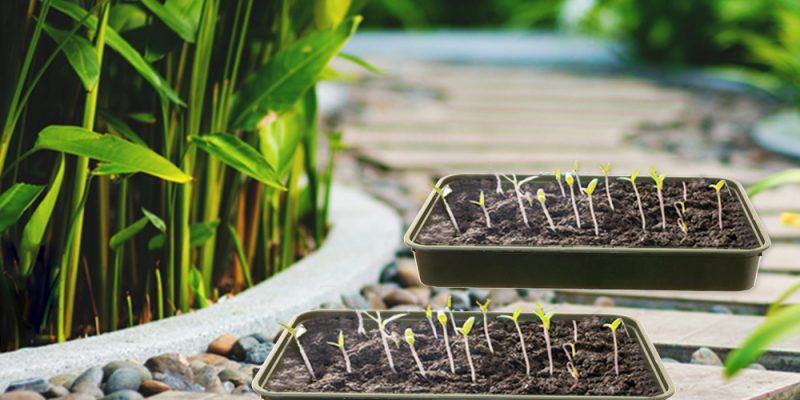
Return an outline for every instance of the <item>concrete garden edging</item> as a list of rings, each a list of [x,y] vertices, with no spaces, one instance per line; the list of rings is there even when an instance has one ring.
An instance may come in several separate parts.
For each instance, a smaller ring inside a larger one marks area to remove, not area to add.
[[[113,360],[132,359],[144,360],[152,356],[169,352],[193,354],[205,351],[209,342],[222,334],[243,335],[258,332],[272,334],[278,331],[277,321],[286,321],[296,313],[319,307],[322,303],[340,301],[341,294],[354,293],[366,284],[377,281],[382,267],[393,261],[402,236],[402,223],[399,216],[389,207],[359,191],[334,185],[330,214],[333,227],[324,245],[317,251],[301,260],[285,271],[228,300],[205,309],[132,328],[72,341],[0,354],[0,394],[11,381],[34,377],[46,377],[67,372],[79,373],[92,366],[101,366]]]

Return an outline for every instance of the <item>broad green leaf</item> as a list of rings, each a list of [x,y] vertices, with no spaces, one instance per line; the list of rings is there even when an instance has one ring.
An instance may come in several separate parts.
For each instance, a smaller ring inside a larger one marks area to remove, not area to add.
[[[790,169],[771,175],[748,188],[748,196],[754,196],[766,190],[781,186],[788,184],[795,184],[800,183],[800,169]]]
[[[279,117],[259,128],[260,148],[262,153],[271,166],[273,166],[277,172],[278,177],[284,177],[288,171],[297,149],[302,140],[305,136],[307,127],[305,125],[302,113],[300,107],[296,107],[298,111],[292,110],[284,113]]]
[[[196,136],[190,136],[189,140],[206,152],[218,158],[219,160],[240,172],[265,184],[280,189],[285,189],[281,183],[272,165],[254,148],[235,136],[230,134],[218,133],[220,134],[208,134]]]
[[[50,125],[39,132],[34,148],[38,150],[45,149],[59,151],[115,164],[120,167],[144,173],[178,183],[185,183],[191,181],[192,177],[186,174],[173,164],[155,152],[146,147],[132,143],[112,135],[102,135],[77,126]]]
[[[724,373],[725,377],[731,377],[741,370],[757,360],[766,350],[770,345],[778,341],[793,335],[800,333],[800,304],[790,306],[775,313],[767,318],[745,341],[740,348],[733,351],[726,359]]]
[[[253,130],[269,112],[281,113],[296,103],[315,82],[323,69],[354,32],[361,20],[360,15],[347,20],[334,30],[330,29],[312,33],[284,48],[246,80],[233,99],[230,112],[231,127],[235,129]]]
[[[122,166],[112,163],[105,162],[101,162],[90,172],[94,175],[98,176],[121,175],[126,174],[130,174],[138,172],[135,168],[133,168]]]
[[[251,277],[250,268],[246,257],[240,240],[234,227],[230,224],[228,224],[228,229],[233,241],[236,252],[245,280],[247,287],[249,288],[253,286],[253,282]]]
[[[471,331],[474,324],[475,318],[473,317],[469,317],[468,319],[463,325],[460,329],[461,333],[465,336],[467,336],[470,332]]]
[[[0,195],[0,234],[16,222],[39,195],[44,187],[42,186],[23,183],[16,183]]]
[[[124,137],[132,142],[144,146],[148,146],[134,130],[121,118],[108,109],[100,108],[98,111],[99,116],[107,124],[110,131]]]
[[[142,206],[142,211],[145,216],[151,223],[155,227],[162,232],[166,232],[166,225],[164,221],[160,217],[146,209]]]
[[[28,276],[31,270],[32,266],[42,242],[46,229],[51,219],[54,207],[59,195],[63,180],[65,167],[64,156],[60,154],[58,168],[55,175],[45,196],[32,214],[23,231],[20,246],[20,261],[23,276]]]
[[[201,272],[195,267],[192,267],[190,274],[190,286],[194,295],[198,308],[205,308],[208,304],[206,293]]]
[[[81,80],[85,89],[88,91],[95,87],[97,81],[99,76],[99,66],[96,52],[94,46],[86,39],[78,35],[62,30],[44,24],[44,31],[55,41],[59,44],[63,45],[62,50],[68,61]]]
[[[370,72],[377,74],[385,74],[385,71],[373,65],[359,57],[348,53],[340,52],[338,55],[338,57],[348,61],[361,67],[365,69]]]
[[[157,16],[162,22],[184,40],[191,43],[195,42],[198,24],[198,20],[192,18],[192,14],[185,13],[170,4],[176,2],[168,2],[164,5],[158,0],[141,0],[141,3]],[[199,10],[203,1],[194,0],[189,3]]]
[[[213,221],[193,224],[189,225],[190,237],[190,247],[196,247],[201,245],[214,236],[219,223],[218,219]],[[160,233],[149,240],[148,245],[148,250],[153,251],[163,248],[165,241],[165,233]]]
[[[129,240],[144,229],[148,223],[148,219],[145,217],[143,217],[138,220],[132,224],[126,227],[113,235],[109,241],[109,245],[111,249],[116,251],[119,247]]]
[[[350,8],[351,0],[315,0],[314,9],[314,21],[317,28],[322,29],[332,27],[337,27],[342,21]]]
[[[184,106],[185,104],[168,84],[148,62],[121,36],[112,27],[107,27],[106,34],[106,44],[122,56],[146,81],[150,83],[157,92],[176,104]],[[80,21],[86,15],[86,11],[78,5],[64,0],[52,0],[52,6],[70,17],[76,21]],[[84,20],[83,24],[91,30],[96,30],[98,22],[96,16],[90,16]]]

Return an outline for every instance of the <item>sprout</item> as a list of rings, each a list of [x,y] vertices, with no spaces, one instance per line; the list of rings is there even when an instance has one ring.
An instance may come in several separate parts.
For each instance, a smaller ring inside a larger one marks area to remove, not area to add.
[[[578,343],[578,330],[577,323],[574,319],[572,322],[573,326],[573,336],[574,342]]]
[[[597,179],[592,179],[586,188],[582,189],[585,194],[586,192],[589,202],[589,206],[594,226],[595,236],[599,236],[599,230],[597,222],[595,213],[593,207],[592,195],[597,185]]]
[[[520,340],[522,352],[526,367],[526,375],[530,377],[530,363],[528,357],[523,335],[518,321],[518,318],[523,308],[519,306],[511,316],[507,315],[502,315],[497,318],[503,319],[510,320],[514,322]]]
[[[454,362],[451,349],[450,348],[446,325],[447,323],[447,317],[443,311],[439,310],[437,313],[437,318],[443,328],[443,335],[445,340],[445,344],[450,366],[451,372],[455,374]]]
[[[562,183],[561,176],[561,171],[558,167],[555,171],[555,178],[559,186],[562,196],[562,197],[566,197],[566,195],[564,187]]]
[[[361,314],[362,311],[358,310],[355,311],[358,323],[357,333],[363,336],[366,336],[366,331],[364,327],[364,323]]]
[[[479,199],[478,201],[471,200],[470,202],[476,205],[480,206],[484,214],[487,228],[491,228],[491,222],[490,218],[485,202],[484,192],[481,189]]]
[[[438,334],[435,327],[432,316],[432,310],[430,305],[429,305],[426,310],[426,317],[428,320],[433,334],[435,339],[438,339]]]
[[[471,356],[469,345],[468,336],[473,326],[475,318],[470,316],[465,322],[462,327],[458,329],[458,332],[461,333],[464,339],[465,348],[466,356],[471,372],[471,377],[473,382],[477,381],[473,362]]]
[[[552,350],[550,340],[549,331],[551,323],[551,319],[554,314],[554,312],[545,313],[544,310],[540,304],[537,304],[537,309],[534,310],[534,312],[539,318],[542,322],[543,333],[545,340],[548,357],[549,365],[549,372],[551,376],[553,373],[553,365]]]
[[[708,186],[715,190],[717,198],[718,210],[718,215],[719,227],[721,231],[723,227],[722,211],[723,211],[721,199],[721,190],[726,184],[726,180],[723,179],[716,183]]]
[[[377,323],[379,332],[382,340],[383,345],[388,361],[390,367],[393,372],[397,372],[395,368],[393,360],[388,344],[388,340],[389,336],[386,331],[386,326],[388,323],[400,318],[408,314],[400,314],[394,315],[384,320],[383,320],[379,311],[376,311],[376,317],[374,317],[368,313],[365,314]]]
[[[447,305],[446,310],[448,314],[449,312],[450,319],[453,329],[454,333],[455,332],[457,328],[456,324],[455,319],[452,312],[452,295],[449,295],[447,301]]]
[[[622,177],[618,178],[618,179],[630,182],[632,184],[640,213],[641,221],[643,230],[646,230],[646,222],[642,204],[641,198],[639,194],[638,189],[636,185],[636,179],[638,175],[639,171],[637,170],[629,177]]]
[[[344,338],[342,330],[340,330],[337,342],[326,342],[330,345],[339,349],[340,349],[344,359],[347,373],[351,373],[352,372],[350,359],[345,348],[344,342]]]
[[[611,330],[613,339],[614,353],[614,369],[617,376],[619,376],[618,350],[618,345],[616,337],[616,331],[619,326],[624,321],[620,318],[616,318],[612,323],[608,324],[608,323],[603,325]]]
[[[609,163],[605,166],[600,166],[601,169],[604,175],[605,181],[605,189],[609,205],[612,211],[616,210],[615,209],[610,193],[609,180],[609,173],[612,165],[613,164]]]
[[[664,184],[664,179],[666,178],[666,174],[659,175],[656,169],[651,166],[651,170],[650,177],[654,180],[657,191],[660,206],[662,222],[662,229],[666,229],[666,224],[665,211],[662,192]]]
[[[685,234],[683,235],[688,235],[688,227],[685,221],[684,214],[685,216],[685,204],[684,200],[680,200],[674,203],[674,207],[676,211],[678,216],[677,223],[680,230]]]
[[[439,194],[441,198],[447,213],[448,214],[452,224],[456,231],[457,235],[461,235],[461,232],[454,215],[446,199],[446,197],[453,191],[449,185],[445,185],[443,189],[438,188],[437,186],[433,186],[433,189]]]
[[[279,323],[291,336],[295,341],[297,345],[300,354],[311,377],[312,381],[316,381],[316,377],[314,371],[310,362],[299,340],[299,336],[305,333],[305,328],[300,324],[297,329],[293,328],[287,324]]]
[[[561,347],[564,351],[568,360],[566,365],[567,369],[570,374],[575,380],[579,379],[580,375],[577,369],[574,364],[574,358],[576,357],[577,351],[575,346],[572,342],[568,342]]]
[[[537,198],[542,207],[543,210],[546,217],[551,230],[555,231],[555,226],[551,217],[546,207],[546,197],[545,193],[543,189],[539,188],[537,191]]]
[[[683,192],[683,201],[688,201],[688,193],[687,186],[685,181],[682,182]]]
[[[407,328],[404,334],[406,343],[407,343],[412,354],[412,356],[415,361],[422,376],[425,377],[426,375],[424,367],[415,349],[414,344],[415,340],[413,331],[409,328]]]
[[[522,200],[523,196],[521,192],[521,186],[526,183],[538,177],[539,176],[530,176],[522,180],[518,180],[515,174],[510,178],[507,176],[503,176],[513,184],[515,192],[517,198],[518,206],[522,215],[524,223],[528,227],[530,227],[528,219],[524,209],[524,206]]]
[[[480,309],[482,313],[483,317],[483,321],[484,331],[488,346],[491,353],[494,354],[494,352],[490,336],[488,330],[488,326],[487,315],[488,307],[492,300],[487,298],[486,302],[483,304],[477,301],[476,302]]]
[[[566,364],[567,368],[572,377],[576,380],[578,380],[580,376],[580,375],[577,369],[571,361]]]
[[[580,215],[578,210],[573,188],[574,182],[573,176],[568,172],[565,177],[565,180],[569,188],[573,209],[575,214],[577,227],[581,229]]]
[[[496,189],[496,193],[503,195],[504,193],[502,187],[500,176],[498,173],[495,173],[496,180],[497,182]]]
[[[578,162],[576,159],[573,163],[573,173],[577,182],[579,191],[583,189],[583,187],[578,171]]]

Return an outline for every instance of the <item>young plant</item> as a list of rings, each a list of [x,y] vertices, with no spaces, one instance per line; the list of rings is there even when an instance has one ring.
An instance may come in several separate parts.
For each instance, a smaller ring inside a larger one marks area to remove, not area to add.
[[[615,373],[618,377],[619,375],[618,348],[618,344],[616,336],[616,330],[623,322],[621,318],[617,318],[611,323],[607,323],[603,325],[611,330],[613,340],[614,354],[614,367]]]
[[[688,191],[687,186],[685,181],[682,182],[683,192],[683,202],[688,201]]]
[[[684,214],[685,216],[685,204],[684,200],[680,200],[674,203],[674,207],[678,216],[677,222],[679,229],[683,232],[685,236],[688,236],[688,227],[685,221]]]
[[[407,328],[404,334],[405,340],[408,345],[413,357],[422,376],[425,377],[426,375],[424,367],[416,351],[414,346],[415,340],[413,331],[409,328]]]
[[[495,172],[496,182],[497,182],[496,187],[496,193],[502,195],[504,194],[502,187],[501,179],[500,178],[500,174],[496,173]]]
[[[578,341],[578,330],[577,323],[574,319],[572,322],[573,326],[573,339],[576,344]]]
[[[366,313],[367,316],[377,323],[380,335],[390,368],[393,372],[397,373],[394,363],[388,344],[388,340],[390,337],[386,330],[386,326],[388,323],[403,317],[408,314],[404,314],[406,313],[394,315],[384,320],[381,316],[380,312],[376,310],[376,317],[374,317],[368,313]]]
[[[489,214],[487,208],[486,208],[484,192],[481,189],[479,199],[478,201],[471,200],[470,202],[480,207],[481,207],[482,210],[484,214],[487,228],[491,228],[491,222]]]
[[[565,180],[569,188],[571,200],[574,212],[576,219],[576,224],[579,229],[582,229],[581,224],[580,215],[577,207],[577,203],[575,198],[574,187],[575,182],[573,177],[570,172],[565,175]]]
[[[475,318],[470,316],[465,322],[462,327],[457,330],[463,336],[464,340],[466,356],[471,372],[471,376],[473,383],[476,381],[476,376],[473,362],[471,356],[469,345],[468,336],[473,326]]]
[[[721,190],[726,184],[726,180],[721,180],[714,184],[708,185],[715,190],[717,198],[718,210],[718,222],[720,230],[724,229],[723,228],[723,224],[722,213],[723,211],[721,199]]]
[[[483,321],[484,331],[488,346],[491,353],[494,354],[494,352],[491,340],[488,329],[488,322],[487,313],[489,304],[491,303],[491,299],[487,299],[484,305],[477,301],[476,302],[480,309],[482,313],[483,317]]]
[[[454,332],[457,330],[457,327],[454,316],[452,312],[453,309],[452,304],[452,296],[450,295],[447,300],[447,305],[446,310],[449,315],[452,327]]]
[[[561,191],[562,197],[566,197],[566,195],[564,187],[562,183],[561,175],[561,171],[558,167],[555,171],[555,178]]]
[[[438,339],[438,334],[433,321],[432,314],[432,309],[430,305],[429,305],[426,310],[426,317],[429,322],[431,329],[435,339]]]
[[[544,213],[546,217],[551,230],[555,231],[555,226],[551,217],[546,207],[546,197],[545,193],[543,189],[539,188],[537,191],[537,199],[541,205]]]
[[[534,313],[538,316],[542,323],[543,333],[545,340],[548,357],[549,367],[549,372],[551,376],[553,373],[553,366],[552,349],[550,339],[549,331],[551,323],[551,319],[555,312],[549,312],[545,313],[544,310],[540,304],[537,304],[537,309],[534,310]]]
[[[502,315],[497,318],[513,321],[517,331],[520,341],[522,352],[526,367],[526,375],[530,377],[530,363],[528,357],[523,335],[518,321],[518,318],[522,310],[522,307],[518,307],[512,315]]]
[[[579,379],[580,375],[577,369],[574,364],[574,359],[577,355],[577,351],[575,346],[573,342],[568,342],[561,346],[565,353],[568,360],[566,365],[567,369],[570,374],[575,380]]]
[[[442,200],[444,206],[457,235],[461,235],[461,231],[456,220],[454,215],[446,199],[449,194],[452,193],[452,189],[449,185],[445,185],[443,189],[433,185],[433,189],[438,193]]]
[[[639,171],[637,170],[629,177],[622,177],[618,178],[618,179],[630,182],[633,187],[637,202],[640,213],[640,216],[643,230],[646,230],[646,222],[641,199],[637,188],[636,181]]]
[[[449,361],[451,372],[455,374],[454,362],[451,349],[450,350],[449,339],[447,332],[447,316],[443,311],[439,310],[437,313],[437,318],[443,328],[443,333],[445,344],[446,349]]]
[[[304,349],[299,340],[300,336],[306,332],[305,328],[301,325],[298,326],[297,329],[293,328],[287,324],[279,323],[291,336],[294,340],[298,348],[299,354],[300,354],[311,377],[311,381],[316,381],[316,377],[313,369]]]
[[[666,225],[665,210],[663,199],[663,193],[664,179],[666,178],[666,174],[659,175],[656,169],[651,166],[651,170],[650,177],[654,180],[658,196],[661,214],[662,224],[661,222],[662,229],[666,229]]]
[[[613,164],[609,163],[605,166],[600,166],[604,176],[605,182],[605,189],[609,205],[612,211],[616,210],[615,209],[610,193],[609,178],[609,173],[612,165]]]
[[[356,315],[358,323],[357,332],[359,334],[363,336],[366,336],[366,331],[364,327],[364,324],[362,314],[361,316],[362,311],[358,310],[355,310]]]
[[[573,163],[573,173],[577,182],[579,191],[583,189],[583,187],[578,171],[578,162],[576,159]]]
[[[597,185],[597,179],[592,179],[585,189],[584,187],[582,190],[587,196],[589,202],[589,206],[594,226],[595,236],[599,236],[599,230],[597,222],[595,213],[593,208],[593,204],[592,195]]]
[[[330,345],[340,350],[343,356],[347,372],[350,373],[352,372],[350,359],[345,347],[343,332],[344,331],[340,330],[337,342],[326,342]]]
[[[522,185],[533,180],[539,176],[530,176],[524,179],[520,180],[517,179],[516,174],[513,174],[511,179],[510,177],[503,175],[513,185],[517,200],[519,209],[522,215],[524,223],[528,227],[530,227],[529,223],[524,207],[522,200],[524,196],[522,194],[521,189]]]

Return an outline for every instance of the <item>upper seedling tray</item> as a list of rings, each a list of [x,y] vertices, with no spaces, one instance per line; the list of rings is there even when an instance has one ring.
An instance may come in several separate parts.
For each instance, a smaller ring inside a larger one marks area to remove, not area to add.
[[[666,226],[662,228],[661,207],[654,181],[649,177],[639,177],[635,180],[644,215],[645,229],[632,183],[609,175],[609,190],[614,209],[609,205],[604,176],[580,176],[581,183],[585,189],[594,178],[598,181],[591,197],[598,228],[596,235],[588,197],[579,190],[577,180],[572,186],[582,226],[578,228],[568,184],[563,197],[554,175],[542,175],[520,185],[521,203],[511,182],[501,177],[502,194],[497,192],[497,177],[493,174],[481,175],[451,175],[440,179],[437,188],[449,188],[446,200],[460,229],[457,233],[440,194],[433,190],[405,235],[404,242],[413,249],[422,283],[435,286],[470,287],[572,288],[691,290],[746,290],[754,285],[761,253],[770,246],[770,242],[741,184],[728,178],[720,191],[723,227],[719,228],[719,205],[715,189],[710,187],[722,178],[667,177],[662,189]],[[485,213],[478,203],[481,190],[492,227],[487,227]],[[536,196],[540,188],[545,196],[544,208]],[[543,209],[548,210],[553,223],[553,230]],[[528,224],[522,218],[520,203],[525,210]],[[527,176],[516,176],[519,183]]]

